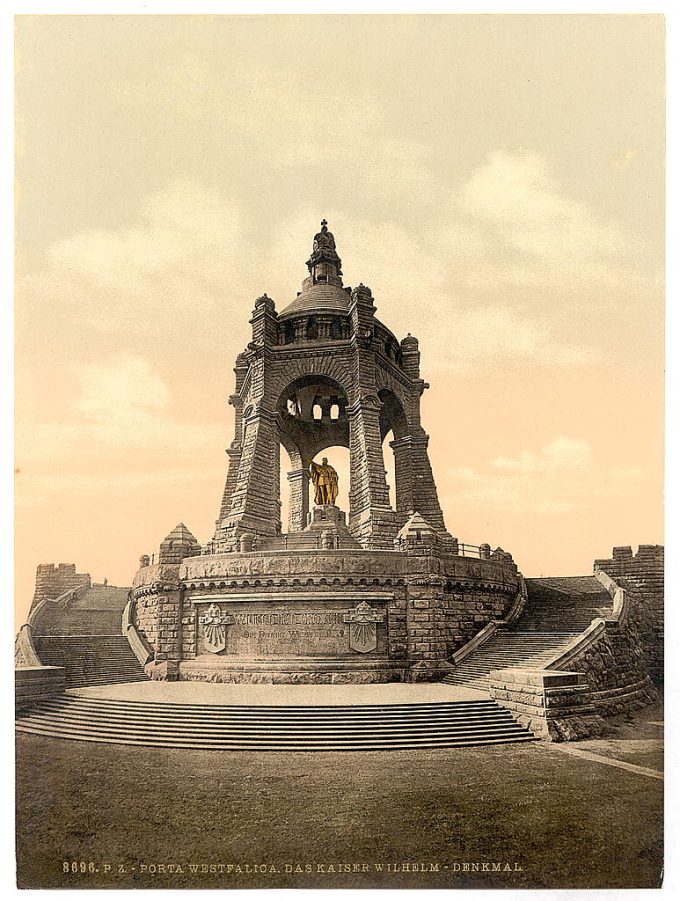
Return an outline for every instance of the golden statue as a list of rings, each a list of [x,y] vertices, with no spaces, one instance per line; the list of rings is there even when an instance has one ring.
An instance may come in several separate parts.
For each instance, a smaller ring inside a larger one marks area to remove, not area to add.
[[[338,475],[335,469],[328,463],[327,458],[323,457],[321,465],[316,464],[313,460],[309,460],[310,473],[314,488],[315,494],[314,501],[316,505],[334,505],[338,492]]]

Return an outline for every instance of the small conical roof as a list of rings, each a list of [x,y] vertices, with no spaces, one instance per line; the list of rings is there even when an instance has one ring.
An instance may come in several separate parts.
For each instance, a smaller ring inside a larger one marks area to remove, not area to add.
[[[186,543],[198,543],[195,537],[184,523],[180,522],[166,537],[163,541],[180,541]]]
[[[421,537],[425,535],[436,535],[436,531],[422,515],[416,511],[409,518],[398,534],[398,537],[403,539]]]

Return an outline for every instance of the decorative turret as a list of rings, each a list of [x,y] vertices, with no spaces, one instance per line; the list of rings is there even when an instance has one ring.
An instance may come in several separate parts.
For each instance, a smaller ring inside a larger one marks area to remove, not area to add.
[[[179,523],[166,537],[161,543],[158,561],[161,564],[176,564],[181,563],[183,559],[200,554],[200,545],[195,537],[183,523]]]
[[[312,253],[306,264],[308,268],[313,284],[322,283],[333,284],[342,288],[341,259],[337,253],[334,236],[327,228],[327,222],[324,218],[321,223],[321,231],[314,236]]]

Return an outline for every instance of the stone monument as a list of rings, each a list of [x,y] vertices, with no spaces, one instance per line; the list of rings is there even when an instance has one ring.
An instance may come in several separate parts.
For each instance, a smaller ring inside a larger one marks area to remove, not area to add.
[[[301,291],[280,313],[266,293],[256,300],[251,320],[252,340],[235,361],[235,388],[229,399],[235,414],[234,438],[227,450],[228,470],[212,540],[202,547],[182,523],[162,542],[156,562],[139,567],[132,590],[133,624],[154,655],[146,670],[154,678],[222,681],[321,682],[403,681],[437,679],[447,672],[451,655],[491,620],[504,617],[520,597],[521,578],[509,553],[459,544],[446,527],[428,454],[428,436],[421,422],[420,399],[428,384],[421,378],[418,340],[410,334],[400,341],[378,318],[371,289],[345,286],[335,240],[324,219],[314,241]],[[314,459],[332,445],[349,448],[349,510],[337,507],[339,476],[325,457]],[[285,532],[281,521],[280,446],[288,453],[289,518]],[[382,446],[391,431],[396,501],[391,505]]]

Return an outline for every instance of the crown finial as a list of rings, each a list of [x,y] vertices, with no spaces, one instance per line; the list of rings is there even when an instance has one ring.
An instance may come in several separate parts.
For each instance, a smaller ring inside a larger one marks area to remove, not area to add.
[[[340,279],[342,275],[341,266],[341,260],[337,252],[334,237],[327,227],[327,221],[324,217],[321,221],[321,229],[314,237],[312,253],[306,264],[315,284],[319,281],[328,282],[332,279]]]

